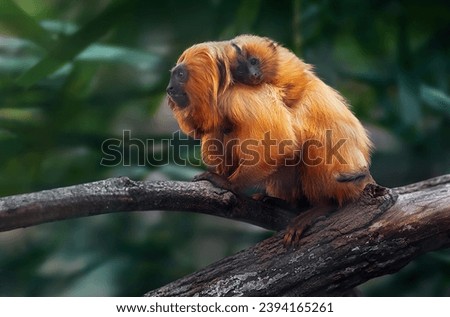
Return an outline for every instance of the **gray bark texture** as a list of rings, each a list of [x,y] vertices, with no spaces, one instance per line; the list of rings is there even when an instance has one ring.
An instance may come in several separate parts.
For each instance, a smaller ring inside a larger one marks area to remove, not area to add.
[[[223,259],[199,271],[146,294],[146,296],[321,296],[346,294],[356,286],[372,278],[395,272],[421,254],[450,246],[450,175],[444,175],[426,181],[397,188],[389,189],[375,185],[368,185],[360,199],[319,220],[305,232],[300,244],[294,248],[286,248],[282,242],[285,227],[295,215],[291,212],[247,198],[213,186],[207,182],[137,182],[124,178],[114,178],[86,184],[0,198],[0,232],[64,219],[116,212],[157,210],[199,212],[250,223],[268,229],[278,231],[274,236],[232,256]]]

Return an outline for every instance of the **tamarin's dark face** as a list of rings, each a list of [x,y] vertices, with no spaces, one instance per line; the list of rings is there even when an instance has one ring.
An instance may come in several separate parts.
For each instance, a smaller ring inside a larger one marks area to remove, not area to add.
[[[242,51],[240,47],[234,43],[230,44],[235,48],[236,52],[236,59],[231,65],[231,72],[233,79],[237,82],[249,85],[257,85],[261,83],[263,79],[263,75],[261,69],[261,64],[260,60],[256,57],[248,54]]]
[[[184,108],[189,105],[189,98],[186,92],[185,86],[188,80],[189,74],[188,70],[184,64],[179,64],[171,70],[171,77],[166,91],[169,96],[179,107]]]

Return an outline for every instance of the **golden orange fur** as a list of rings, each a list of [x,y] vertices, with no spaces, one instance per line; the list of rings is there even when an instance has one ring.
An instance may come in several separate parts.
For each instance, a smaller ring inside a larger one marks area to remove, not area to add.
[[[263,187],[268,195],[282,199],[293,205],[305,197],[310,204],[317,206],[333,203],[340,205],[358,198],[367,183],[374,182],[369,172],[371,143],[362,125],[349,109],[344,99],[333,89],[320,80],[312,71],[312,67],[301,60],[287,49],[269,39],[245,34],[230,41],[200,43],[189,48],[180,56],[172,72],[179,68],[188,73],[188,81],[179,83],[173,75],[168,87],[169,103],[181,128],[185,133],[201,139],[203,160],[216,173],[225,179],[238,191],[254,186]],[[261,60],[262,82],[254,85],[248,85],[233,81],[232,73],[236,58],[235,44],[239,46],[241,50]],[[181,94],[185,94],[189,100],[187,105],[179,106],[175,100]]]
[[[262,74],[262,82],[270,84],[280,89],[280,97],[287,106],[291,108],[294,124],[297,130],[296,139],[305,151],[302,161],[306,164],[301,170],[301,182],[304,194],[312,204],[319,204],[329,199],[334,199],[341,205],[358,197],[360,193],[367,183],[373,181],[369,173],[371,143],[364,129],[358,120],[351,112],[342,96],[318,78],[312,71],[312,67],[298,58],[290,51],[272,40],[252,35],[241,35],[230,41],[240,48],[244,56],[257,58],[260,62],[260,67]],[[366,173],[368,177],[362,177],[356,182],[336,182],[340,175],[357,175]],[[339,148],[340,162],[336,157],[330,158],[327,146],[339,145],[340,140],[345,140]],[[229,54],[230,64],[235,64],[236,53]],[[324,159],[321,164],[316,164],[315,157]],[[310,163],[308,157],[314,160]]]

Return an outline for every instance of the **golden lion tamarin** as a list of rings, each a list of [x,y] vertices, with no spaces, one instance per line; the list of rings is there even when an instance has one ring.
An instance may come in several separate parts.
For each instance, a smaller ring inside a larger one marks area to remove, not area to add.
[[[238,192],[250,187],[263,187],[267,195],[284,200],[293,206],[305,198],[315,208],[313,212],[299,216],[290,227],[285,237],[286,244],[298,241],[304,228],[331,206],[342,205],[358,198],[367,183],[373,182],[369,169],[371,144],[362,125],[348,108],[343,98],[334,90],[319,79],[312,71],[310,66],[299,59],[287,49],[267,38],[245,35],[229,41],[203,43],[195,45],[183,52],[171,72],[171,78],[167,89],[169,104],[181,128],[185,133],[201,139],[203,160],[223,182],[218,182],[223,186],[228,185],[233,190]]]

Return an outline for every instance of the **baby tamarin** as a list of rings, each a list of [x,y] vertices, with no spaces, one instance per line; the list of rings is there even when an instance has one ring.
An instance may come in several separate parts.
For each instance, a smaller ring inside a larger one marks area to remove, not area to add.
[[[240,35],[229,42],[235,51],[228,49],[228,55],[230,59],[230,70],[234,81],[248,85],[257,85],[263,82],[271,84],[281,89],[281,96],[285,104],[289,107],[297,103],[302,93],[305,89],[305,76],[314,76],[311,72],[312,67],[309,65],[300,61],[292,52],[270,39],[251,35]]]
[[[343,98],[334,90],[321,81],[311,70],[311,66],[298,59],[292,52],[269,39],[244,34],[228,42],[209,42],[195,45],[184,52],[173,69],[168,89],[169,103],[183,131],[201,139],[203,160],[233,189],[239,191],[252,186],[263,186],[268,195],[285,200],[293,206],[305,197],[314,208],[315,212],[299,216],[285,235],[285,243],[297,242],[304,228],[315,218],[329,208],[325,206],[342,205],[358,198],[367,183],[373,182],[369,169],[371,144],[363,127],[348,108]]]

